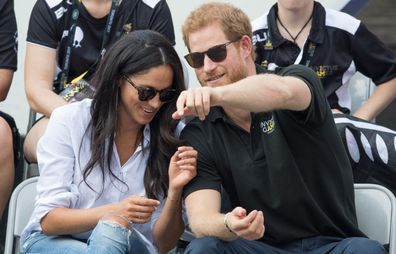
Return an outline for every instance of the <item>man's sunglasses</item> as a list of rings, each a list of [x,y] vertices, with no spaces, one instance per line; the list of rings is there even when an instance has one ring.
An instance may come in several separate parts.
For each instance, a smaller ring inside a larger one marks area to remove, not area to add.
[[[155,88],[149,87],[144,87],[138,86],[130,79],[125,75],[123,75],[123,78],[131,85],[136,89],[138,93],[138,97],[140,101],[147,101],[152,99],[157,95],[155,94],[159,93],[159,98],[161,102],[168,102],[175,98],[175,97],[177,93],[176,89],[172,89],[156,90]]]
[[[190,53],[184,56],[189,65],[194,68],[201,68],[204,64],[205,53],[212,61],[216,62],[220,62],[224,60],[227,56],[227,46],[234,42],[238,41],[239,39],[236,40],[227,42],[227,43],[222,44],[214,46],[208,49],[207,51],[203,52],[196,52]]]

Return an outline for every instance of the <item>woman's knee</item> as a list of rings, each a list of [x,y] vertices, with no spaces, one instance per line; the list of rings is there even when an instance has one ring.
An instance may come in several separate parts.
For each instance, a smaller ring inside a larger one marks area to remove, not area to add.
[[[0,118],[0,146],[1,148],[0,161],[4,167],[4,161],[1,160],[8,160],[12,161],[12,165],[13,163],[13,140],[11,127],[9,125],[6,120],[1,117]]]
[[[124,227],[124,228],[129,230],[131,229],[131,225],[130,221],[126,216],[115,214],[105,214],[100,220],[103,222]]]
[[[25,140],[23,146],[24,154],[27,161],[32,162],[37,162],[37,154],[36,156],[37,145],[39,140],[43,135],[47,127],[49,120],[49,118],[42,118],[33,125],[26,135]]]
[[[11,128],[7,122],[4,118],[0,117],[0,137],[1,137],[0,141],[2,145],[1,147],[4,148],[4,145],[6,145],[11,148],[10,149],[12,152],[12,132]]]

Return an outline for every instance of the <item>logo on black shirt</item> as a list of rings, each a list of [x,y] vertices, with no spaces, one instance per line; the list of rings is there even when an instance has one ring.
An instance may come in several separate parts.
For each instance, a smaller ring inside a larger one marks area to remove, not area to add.
[[[330,76],[333,75],[334,72],[338,70],[338,65],[321,65],[319,66],[311,66],[311,68],[315,71],[316,75],[320,78],[323,78],[330,75]]]
[[[255,31],[255,34],[253,34],[252,41],[253,41],[253,45],[255,45],[259,42],[264,42],[268,40],[268,36],[266,32],[264,31]]]
[[[273,132],[275,128],[275,122],[272,116],[270,119],[262,121],[261,123],[260,121],[260,128],[263,132],[264,133],[269,134]]]

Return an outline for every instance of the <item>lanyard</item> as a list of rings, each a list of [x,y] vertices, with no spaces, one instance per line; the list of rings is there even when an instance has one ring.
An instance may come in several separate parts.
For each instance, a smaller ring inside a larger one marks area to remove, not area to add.
[[[69,76],[70,66],[71,54],[73,46],[75,32],[79,15],[78,4],[82,1],[79,0],[77,4],[73,2],[72,13],[72,20],[71,25],[69,31],[65,57],[63,64],[62,72],[60,82],[61,88],[65,88],[67,84],[68,74]],[[86,73],[94,67],[98,63],[105,52],[105,47],[106,47],[110,37],[111,30],[116,12],[120,2],[120,0],[112,0],[112,4],[111,7],[110,12],[107,19],[102,42],[102,47],[100,55],[93,65],[91,65]]]
[[[271,33],[270,35],[269,29],[266,33],[267,37],[267,39],[264,43],[262,51],[263,55],[263,57],[260,64],[262,68],[268,69],[268,65],[270,60],[270,51],[274,50],[271,38]],[[299,64],[304,65],[307,67],[309,67],[315,51],[316,49],[316,45],[314,42],[310,41],[304,45],[304,49],[302,51],[303,57],[304,57],[302,62],[301,60]],[[304,56],[304,52],[306,48],[307,47],[308,47],[306,56]]]
[[[303,54],[304,59],[299,63],[302,65],[306,65],[304,66],[309,67],[314,54],[316,48],[316,44],[314,42],[310,41],[304,45]],[[308,55],[304,56],[304,52],[306,47],[308,47],[307,52],[307,54]]]

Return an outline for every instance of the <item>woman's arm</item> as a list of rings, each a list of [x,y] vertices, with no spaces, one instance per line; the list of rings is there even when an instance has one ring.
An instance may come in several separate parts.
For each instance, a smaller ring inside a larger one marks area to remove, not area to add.
[[[153,240],[160,253],[165,253],[175,246],[176,242],[184,230],[184,223],[182,217],[182,192],[183,188],[196,174],[196,164],[197,152],[191,147],[183,146],[185,147],[180,147],[172,157],[170,162],[169,171],[169,188],[167,197],[162,211],[158,219],[153,226]]]
[[[116,210],[115,205],[110,204],[94,208],[86,209],[56,208],[50,211],[47,215],[43,217],[41,221],[41,225],[43,232],[47,235],[56,235],[75,234],[88,231],[93,229],[97,224],[100,219],[105,215],[111,212]]]
[[[46,47],[31,43],[27,43],[26,49],[25,68],[25,92],[31,109],[48,117],[52,114],[53,110],[58,107],[67,104],[60,96],[53,92],[53,82],[55,73],[56,57],[56,50]]]

